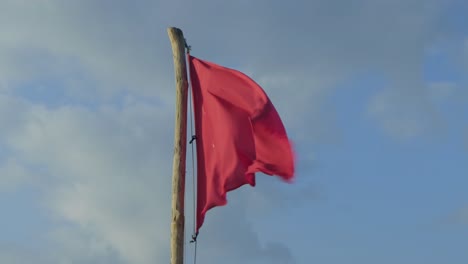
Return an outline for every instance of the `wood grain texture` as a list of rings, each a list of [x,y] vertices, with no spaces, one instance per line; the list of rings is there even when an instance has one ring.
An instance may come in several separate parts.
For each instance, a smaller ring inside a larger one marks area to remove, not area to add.
[[[171,234],[171,264],[183,264],[184,260],[184,225],[185,221],[184,212],[185,182],[186,155],[187,135],[187,93],[188,85],[185,52],[185,40],[183,36],[183,32],[177,28],[171,27],[167,29],[172,48],[176,87],[176,100],[174,146],[172,186],[172,211]]]

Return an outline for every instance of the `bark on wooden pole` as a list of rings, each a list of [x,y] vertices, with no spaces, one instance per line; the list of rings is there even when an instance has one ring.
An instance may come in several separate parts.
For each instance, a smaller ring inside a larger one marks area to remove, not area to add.
[[[172,212],[171,235],[171,264],[183,264],[184,250],[184,222],[185,224],[184,211],[185,181],[186,155],[187,133],[187,92],[188,86],[185,53],[185,40],[182,31],[177,28],[171,27],[167,29],[172,48],[175,74],[176,88],[176,100],[175,123],[174,146],[172,186]]]

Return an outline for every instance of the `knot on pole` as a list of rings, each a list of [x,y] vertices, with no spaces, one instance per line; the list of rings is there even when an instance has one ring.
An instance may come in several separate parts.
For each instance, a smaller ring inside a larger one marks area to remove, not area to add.
[[[192,236],[192,240],[189,242],[192,243],[197,242],[198,232],[197,232],[193,235]]]
[[[184,39],[184,44],[188,54],[189,53],[190,53],[191,50],[191,46],[187,44],[187,42],[185,38]]]
[[[190,141],[189,140],[189,144],[192,144],[194,140],[195,141],[197,139],[196,135],[192,135],[192,137]]]

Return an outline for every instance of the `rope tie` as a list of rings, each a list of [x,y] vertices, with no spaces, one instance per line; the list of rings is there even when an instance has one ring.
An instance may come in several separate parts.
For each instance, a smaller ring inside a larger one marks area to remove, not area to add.
[[[192,243],[197,242],[198,232],[197,232],[193,235],[192,236],[192,240],[189,242]]]
[[[195,141],[197,139],[196,135],[192,135],[191,140],[190,139],[189,144],[192,144],[194,140]]]
[[[191,46],[187,44],[187,42],[185,38],[184,39],[184,43],[186,50],[187,48],[187,53],[190,53],[191,49]]]

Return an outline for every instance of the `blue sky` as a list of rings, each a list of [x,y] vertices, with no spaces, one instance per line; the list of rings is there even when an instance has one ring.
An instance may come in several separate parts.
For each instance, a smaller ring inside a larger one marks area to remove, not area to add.
[[[247,186],[229,194],[229,205],[209,211],[199,238],[198,263],[279,263],[320,263],[324,264],[365,263],[466,263],[468,239],[468,57],[467,3],[459,0],[267,1],[138,1],[22,1],[0,0],[0,153],[0,234],[0,263],[167,263],[169,259],[170,197],[175,92],[171,49],[165,28],[175,25],[183,30],[195,56],[243,71],[259,82],[269,95],[282,117],[290,136],[294,140],[298,158],[296,182],[290,185],[264,175],[258,175],[255,189]],[[187,172],[187,242],[190,238],[193,218],[191,167],[189,162]],[[187,245],[186,260],[193,260],[192,245]]]

